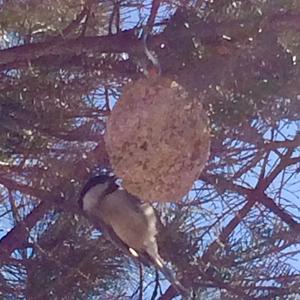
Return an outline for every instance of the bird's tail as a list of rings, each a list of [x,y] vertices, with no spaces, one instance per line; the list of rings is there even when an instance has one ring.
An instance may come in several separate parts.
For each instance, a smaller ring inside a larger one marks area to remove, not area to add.
[[[176,291],[182,296],[182,299],[187,299],[189,298],[189,294],[188,289],[183,286],[178,279],[174,276],[174,272],[167,267],[165,263],[160,257],[158,259],[157,256],[154,260],[155,265],[158,269],[165,277],[171,284]]]

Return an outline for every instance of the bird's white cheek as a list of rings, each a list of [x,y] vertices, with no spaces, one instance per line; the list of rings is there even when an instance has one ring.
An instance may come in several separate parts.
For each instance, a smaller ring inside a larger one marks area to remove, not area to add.
[[[88,213],[90,213],[94,211],[96,207],[97,202],[97,198],[92,195],[91,193],[88,193],[84,196],[83,201],[83,210],[87,212]]]
[[[85,195],[83,199],[83,210],[89,213],[94,214],[95,212],[95,208],[97,211],[97,207],[99,200],[105,191],[106,187],[107,186],[103,184],[99,184],[91,188]]]

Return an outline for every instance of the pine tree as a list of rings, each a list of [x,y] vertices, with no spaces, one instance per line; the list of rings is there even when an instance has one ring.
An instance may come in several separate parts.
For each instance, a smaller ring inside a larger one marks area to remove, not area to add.
[[[300,4],[299,0],[213,1],[159,1],[31,0],[2,0],[0,4],[0,272],[0,298],[5,299],[135,299],[173,299],[177,292],[150,268],[143,268],[116,248],[78,212],[77,201],[81,187],[95,169],[110,169],[103,138],[105,124],[115,102],[119,99],[126,84],[145,76],[141,70],[151,63],[146,50],[153,52],[160,66],[162,76],[172,79],[184,87],[190,96],[200,98],[210,118],[211,154],[204,170],[186,197],[179,204],[156,205],[162,219],[159,246],[162,257],[172,264],[184,285],[192,289],[197,299],[294,299],[300,298],[299,195],[300,137],[299,133],[300,107],[300,63]]]

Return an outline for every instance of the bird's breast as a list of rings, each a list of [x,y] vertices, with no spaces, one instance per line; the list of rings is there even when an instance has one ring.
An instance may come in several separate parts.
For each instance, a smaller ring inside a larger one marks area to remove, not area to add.
[[[111,226],[120,239],[130,247],[138,251],[143,250],[146,243],[150,240],[155,240],[156,230],[155,218],[150,218],[155,215],[153,209],[149,204],[148,207],[143,207],[143,203],[138,209],[133,209],[130,199],[126,197],[127,194],[122,191],[118,191],[106,197],[105,201],[101,204],[99,208],[101,211],[102,219]]]

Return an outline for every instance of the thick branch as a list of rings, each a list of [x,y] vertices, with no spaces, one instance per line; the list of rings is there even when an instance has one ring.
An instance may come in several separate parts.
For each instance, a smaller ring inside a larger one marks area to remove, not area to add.
[[[249,189],[242,186],[236,184],[228,180],[221,176],[217,175],[201,175],[200,179],[210,184],[215,185],[218,187],[220,186],[222,190],[229,190],[237,193],[243,196],[247,196],[248,201],[252,201],[253,197],[258,202],[262,204],[269,209],[283,221],[287,223],[288,225],[293,226],[298,226],[299,224],[292,218],[290,214],[276,204],[273,199],[272,199],[266,195],[264,190],[260,188],[258,189]],[[290,158],[288,161],[288,165],[298,162],[299,158],[298,157],[294,158]],[[276,172],[277,176],[278,171],[276,167]],[[266,186],[265,184],[262,186]],[[273,174],[272,177],[273,179]]]
[[[158,12],[160,6],[161,0],[153,0],[152,3],[150,14],[150,15],[147,21],[148,30],[151,31],[155,21],[156,16]]]
[[[207,251],[203,254],[202,259],[203,263],[207,263],[213,260],[210,258],[212,258],[214,254],[220,246],[221,245],[225,244],[229,236],[239,224],[247,214],[248,214],[255,203],[257,199],[253,197],[253,198],[249,199],[236,215],[221,232],[217,240],[216,240],[208,247]]]
[[[42,202],[29,214],[26,217],[23,221],[19,223],[9,232],[0,240],[0,250],[8,256],[16,249],[22,247],[26,242],[30,229],[35,225],[37,221],[41,219],[49,208],[50,207],[49,202]]]
[[[126,52],[131,53],[140,47],[140,42],[135,36],[133,30],[126,30],[114,35],[90,37],[80,37],[77,39],[66,39],[58,38],[54,40],[38,43],[23,45],[10,48],[0,51],[0,70],[10,69],[23,63],[27,63],[42,57],[52,55],[78,55],[84,53],[119,53]]]

